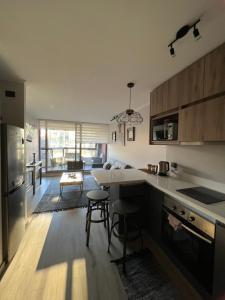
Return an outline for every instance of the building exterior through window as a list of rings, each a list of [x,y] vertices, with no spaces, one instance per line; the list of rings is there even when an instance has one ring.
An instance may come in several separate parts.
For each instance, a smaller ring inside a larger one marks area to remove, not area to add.
[[[99,124],[57,121],[45,120],[39,120],[39,150],[40,158],[43,163],[43,171],[45,172],[62,171],[67,170],[67,161],[76,161],[83,160],[85,163],[85,170],[91,170],[93,166],[96,166],[102,164],[107,161],[107,148],[109,133],[109,126],[106,124]]]

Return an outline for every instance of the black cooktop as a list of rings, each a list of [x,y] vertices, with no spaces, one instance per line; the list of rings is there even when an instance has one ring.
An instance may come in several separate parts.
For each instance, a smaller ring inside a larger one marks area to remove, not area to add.
[[[195,187],[191,188],[181,189],[177,190],[177,191],[192,198],[201,202],[205,204],[211,204],[220,202],[225,201],[225,194],[212,190],[207,188],[201,187]]]

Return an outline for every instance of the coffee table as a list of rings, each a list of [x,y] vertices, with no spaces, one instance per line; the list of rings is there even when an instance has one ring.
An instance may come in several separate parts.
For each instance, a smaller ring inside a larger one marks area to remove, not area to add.
[[[83,173],[81,172],[64,172],[61,177],[60,182],[60,195],[62,195],[63,187],[68,186],[75,185],[79,185],[81,193],[82,193],[83,189]]]

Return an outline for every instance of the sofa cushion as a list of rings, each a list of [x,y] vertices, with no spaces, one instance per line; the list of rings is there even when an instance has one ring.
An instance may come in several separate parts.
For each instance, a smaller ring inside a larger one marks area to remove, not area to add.
[[[120,167],[115,164],[113,164],[110,169],[111,170],[116,169],[120,169]]]
[[[107,162],[105,164],[104,162],[103,169],[109,170],[111,167],[112,166],[111,163]]]
[[[127,165],[124,166],[124,169],[132,169],[133,167],[127,164]]]

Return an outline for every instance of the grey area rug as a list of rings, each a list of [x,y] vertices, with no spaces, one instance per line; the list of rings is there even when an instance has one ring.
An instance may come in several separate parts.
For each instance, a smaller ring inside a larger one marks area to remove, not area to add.
[[[124,287],[127,293],[129,300],[170,300],[174,299],[178,300],[181,299],[181,296],[176,288],[166,275],[163,272],[160,266],[152,254],[147,248],[138,252],[127,256],[126,269],[126,273],[123,272],[122,268],[122,264],[117,263],[118,270]]]
[[[101,188],[97,184],[93,176],[91,175],[85,175],[84,180],[84,185],[82,194],[79,186],[67,186],[63,188],[63,192],[61,196],[60,195],[59,182],[60,178],[54,178],[48,187],[45,193],[35,209],[33,213],[35,214],[39,213],[55,211],[59,211],[69,209],[75,208],[86,207],[88,203],[87,204],[86,194],[89,190],[93,190]]]

